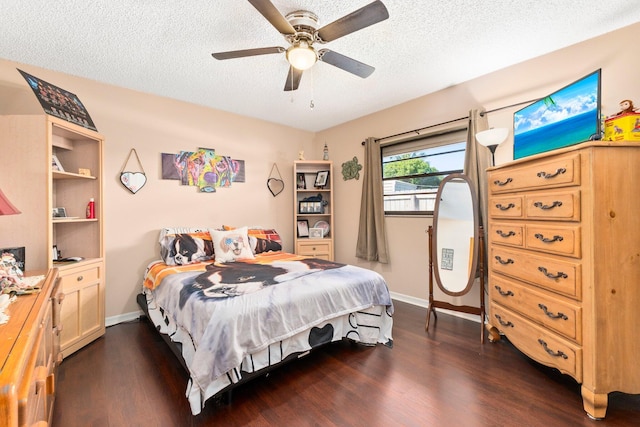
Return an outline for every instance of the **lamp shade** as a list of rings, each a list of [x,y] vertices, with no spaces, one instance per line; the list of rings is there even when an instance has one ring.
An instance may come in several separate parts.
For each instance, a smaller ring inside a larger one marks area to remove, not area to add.
[[[492,128],[487,130],[476,133],[476,140],[482,145],[488,147],[494,147],[500,144],[505,141],[507,137],[509,132],[509,128]]]
[[[2,191],[1,189],[0,191],[0,215],[6,215],[17,214],[21,213],[7,198]]]
[[[286,57],[291,66],[299,70],[306,70],[313,66],[317,60],[317,54],[313,48],[306,41],[301,41],[287,49]]]

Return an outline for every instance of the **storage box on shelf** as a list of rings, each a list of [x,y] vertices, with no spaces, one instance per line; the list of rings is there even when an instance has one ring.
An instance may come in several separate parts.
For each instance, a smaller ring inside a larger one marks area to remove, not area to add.
[[[637,304],[640,300],[640,270],[638,266],[640,247],[640,229],[637,225],[637,214],[640,210],[640,198],[635,196],[640,180],[640,143],[628,141],[608,142],[603,141],[586,143],[526,158],[490,169],[488,174],[489,194],[489,256],[490,336],[494,340],[502,333],[519,349],[538,362],[556,368],[581,383],[584,409],[593,418],[605,417],[609,392],[640,393],[640,365],[636,362],[640,349],[640,336],[637,331],[640,315]]]
[[[296,254],[314,257],[329,260],[334,260],[334,239],[335,233],[333,215],[333,177],[331,161],[319,161],[303,160],[305,161],[294,161],[293,176],[295,184],[294,189],[294,250]],[[323,237],[319,238],[312,238],[306,235],[301,237],[299,224],[302,220],[305,225],[304,229],[321,228]],[[319,187],[315,186],[319,171],[321,179],[326,175],[321,172],[327,172],[325,185]]]
[[[23,214],[10,216],[2,224],[0,247],[14,246],[18,243],[26,248],[28,269],[58,268],[63,292],[67,299],[61,314],[63,328],[61,336],[61,350],[65,357],[105,333],[104,308],[105,280],[104,271],[102,172],[103,137],[98,133],[48,115],[26,116],[0,116],[0,140],[4,152],[0,159],[0,176],[8,187],[20,189],[12,200]],[[54,263],[54,246],[63,258],[80,257],[82,261]],[[93,197],[95,218],[86,218],[86,207]],[[53,218],[53,208],[64,208],[66,218]],[[57,170],[52,166],[54,154],[63,170]]]

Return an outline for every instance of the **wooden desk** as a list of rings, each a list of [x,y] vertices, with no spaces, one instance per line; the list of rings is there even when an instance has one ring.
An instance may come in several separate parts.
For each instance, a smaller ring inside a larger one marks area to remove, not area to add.
[[[11,426],[49,425],[53,411],[53,404],[55,396],[55,371],[61,360],[59,339],[60,311],[62,296],[59,290],[57,267],[45,272],[31,272],[32,276],[46,274],[40,293],[19,296],[15,302],[11,303],[5,311],[10,317],[9,322],[0,326],[0,427]]]

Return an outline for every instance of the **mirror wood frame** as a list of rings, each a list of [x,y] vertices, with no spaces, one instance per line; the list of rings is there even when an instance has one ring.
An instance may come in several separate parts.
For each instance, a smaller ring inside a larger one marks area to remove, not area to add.
[[[484,343],[485,302],[484,297],[484,267],[483,263],[484,253],[484,233],[482,228],[479,224],[479,217],[477,197],[472,188],[470,179],[465,174],[449,174],[439,185],[434,208],[433,225],[428,228],[429,240],[429,302],[425,330],[428,331],[431,312],[437,321],[437,314],[435,309],[439,308],[471,314],[479,315],[481,319],[481,343]],[[459,291],[451,291],[444,286],[439,270],[439,264],[437,250],[438,223],[440,215],[440,204],[443,192],[447,183],[454,180],[463,180],[469,189],[473,215],[473,245],[471,266],[465,287]],[[434,299],[433,285],[434,279],[439,289],[447,295],[452,296],[461,296],[466,294],[472,289],[478,272],[480,283],[480,307],[476,307],[465,305],[458,306],[445,301],[438,301]]]

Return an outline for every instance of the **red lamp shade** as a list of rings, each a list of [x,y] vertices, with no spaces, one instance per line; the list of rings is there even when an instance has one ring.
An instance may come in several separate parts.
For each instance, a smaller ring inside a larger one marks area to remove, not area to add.
[[[8,215],[17,214],[21,213],[7,198],[2,191],[1,189],[0,191],[0,215]]]

